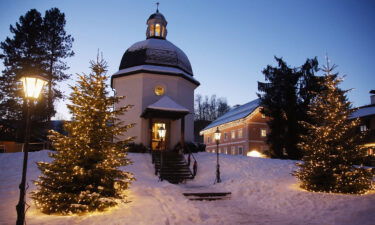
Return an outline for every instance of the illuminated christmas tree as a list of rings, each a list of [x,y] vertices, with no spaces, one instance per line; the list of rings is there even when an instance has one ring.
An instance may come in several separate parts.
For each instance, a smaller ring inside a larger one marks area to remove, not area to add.
[[[98,58],[96,62],[90,61],[92,73],[88,75],[84,74],[79,76],[78,86],[72,87],[71,103],[68,107],[73,116],[71,122],[65,123],[64,127],[69,135],[63,135],[54,131],[50,131],[50,138],[56,151],[49,155],[54,159],[51,163],[39,162],[38,167],[43,173],[35,183],[39,189],[31,194],[36,206],[43,212],[49,214],[55,213],[60,214],[84,213],[94,211],[100,211],[117,204],[118,200],[125,197],[124,192],[134,178],[131,173],[119,170],[118,167],[128,165],[132,162],[127,159],[124,145],[133,139],[131,138],[119,142],[112,141],[115,137],[127,131],[133,124],[125,125],[116,119],[118,115],[125,113],[131,106],[130,105],[113,110],[114,103],[118,102],[121,98],[108,96],[106,80],[106,61]]]
[[[361,194],[372,188],[372,181],[373,175],[370,169],[363,168],[360,165],[365,156],[366,152],[360,144],[363,134],[358,134],[358,130],[359,120],[350,120],[350,116],[353,111],[351,104],[347,99],[346,94],[347,91],[341,90],[338,86],[342,80],[338,78],[338,74],[333,74],[334,67],[330,67],[327,61],[327,65],[323,69],[325,73],[322,85],[323,89],[310,104],[308,113],[312,116],[313,122],[309,123],[304,122],[303,125],[308,130],[308,134],[302,136],[301,148],[304,152],[303,162],[297,165],[301,168],[293,174],[302,182],[301,187],[310,191],[314,191]]]

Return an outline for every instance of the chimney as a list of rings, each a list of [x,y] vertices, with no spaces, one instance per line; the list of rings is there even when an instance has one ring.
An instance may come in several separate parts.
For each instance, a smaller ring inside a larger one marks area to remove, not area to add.
[[[371,101],[371,105],[375,104],[375,90],[372,90],[368,93],[372,94],[370,96]]]

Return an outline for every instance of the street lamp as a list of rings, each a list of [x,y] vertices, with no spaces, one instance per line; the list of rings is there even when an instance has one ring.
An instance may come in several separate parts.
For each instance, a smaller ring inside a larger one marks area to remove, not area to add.
[[[165,137],[166,133],[166,129],[162,126],[160,126],[158,130],[159,137],[161,138],[161,146],[160,151],[161,149],[160,156],[160,162],[159,175],[161,182],[163,179],[161,173],[163,165],[163,157],[164,151],[161,150],[164,150],[163,145],[163,140]]]
[[[159,126],[158,132],[159,136],[161,139],[161,144],[163,148],[163,141],[165,137],[166,133],[166,129],[162,126],[160,128]]]
[[[27,166],[30,135],[30,108],[33,101],[38,99],[39,96],[43,87],[47,82],[47,80],[40,76],[25,76],[20,79],[23,84],[23,88],[25,93],[25,100],[27,105],[26,110],[26,120],[25,141],[23,150],[24,154],[23,165],[21,182],[19,186],[20,192],[19,201],[16,207],[17,213],[17,218],[16,225],[23,225],[25,218],[25,194],[26,196],[25,189],[26,180]]]
[[[216,176],[215,184],[216,183],[221,183],[220,172],[219,157],[219,153],[218,148],[221,135],[221,134],[218,127],[217,128],[217,129],[214,134],[214,138],[216,142],[217,148],[216,147],[217,159]]]

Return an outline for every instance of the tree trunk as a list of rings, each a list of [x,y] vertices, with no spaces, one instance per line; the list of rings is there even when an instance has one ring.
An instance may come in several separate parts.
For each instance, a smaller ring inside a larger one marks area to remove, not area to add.
[[[50,63],[49,79],[48,90],[48,101],[47,105],[48,111],[47,122],[48,120],[48,125],[50,124],[52,112],[52,103],[53,105],[52,96],[52,88],[53,72],[53,61],[51,58]]]

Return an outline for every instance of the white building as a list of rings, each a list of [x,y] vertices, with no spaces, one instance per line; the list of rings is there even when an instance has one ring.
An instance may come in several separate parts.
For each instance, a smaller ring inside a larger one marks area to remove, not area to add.
[[[193,74],[190,62],[184,52],[166,39],[167,33],[167,22],[163,15],[157,11],[148,18],[147,23],[146,40],[135,43],[131,47],[127,49],[122,58],[119,71],[112,75],[111,80],[111,85],[115,90],[117,96],[126,96],[116,107],[122,106],[130,104],[135,106],[120,118],[125,124],[132,123],[136,123],[135,127],[129,130],[124,138],[131,136],[136,136],[135,143],[141,143],[149,147],[154,150],[159,149],[171,149],[180,142],[193,141],[193,132],[194,90],[201,84],[193,78]],[[157,131],[162,127],[166,129],[166,135],[165,139],[162,143]]]

